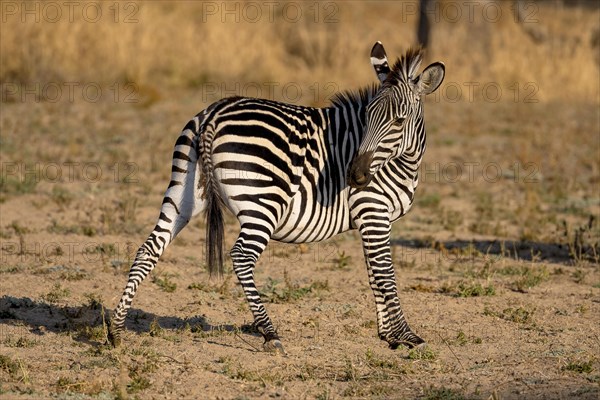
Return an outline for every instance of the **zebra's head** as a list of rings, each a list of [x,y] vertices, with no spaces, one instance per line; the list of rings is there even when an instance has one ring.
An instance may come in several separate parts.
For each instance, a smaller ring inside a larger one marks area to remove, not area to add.
[[[421,97],[434,92],[442,83],[445,73],[444,63],[437,62],[428,66],[421,74],[417,74],[422,58],[422,49],[411,49],[395,63],[390,70],[385,51],[381,43],[377,42],[371,50],[371,62],[382,85],[366,107],[364,135],[355,157],[350,166],[348,177],[349,185],[354,188],[363,188],[369,183],[371,179],[387,161],[403,153],[414,140],[425,139],[417,136],[424,131],[423,113]]]

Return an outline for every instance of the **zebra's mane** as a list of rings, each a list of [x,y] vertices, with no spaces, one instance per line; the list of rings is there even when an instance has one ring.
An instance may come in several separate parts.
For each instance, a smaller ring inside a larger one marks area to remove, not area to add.
[[[385,82],[389,82],[391,84],[397,84],[401,82],[407,82],[415,77],[422,61],[424,51],[422,47],[411,47],[404,55],[395,62]]]
[[[352,90],[347,90],[334,94],[331,100],[331,105],[334,107],[346,107],[349,103],[356,106],[361,104],[366,105],[370,99],[372,99],[375,94],[379,89],[380,85],[378,84],[371,84],[371,85],[358,89],[358,91]]]
[[[384,83],[388,83],[394,85],[403,82],[409,82],[409,80],[414,78],[421,64],[424,52],[423,47],[410,47],[404,55],[397,59],[390,71],[388,76]],[[332,97],[331,101],[332,107],[343,107],[349,103],[354,105],[365,104],[371,99],[380,88],[380,84],[374,84],[361,88],[357,91],[353,90],[347,90],[337,93]]]

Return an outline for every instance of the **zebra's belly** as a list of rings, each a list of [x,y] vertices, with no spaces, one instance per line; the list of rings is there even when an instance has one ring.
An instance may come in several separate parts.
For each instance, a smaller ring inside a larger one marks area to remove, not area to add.
[[[347,190],[340,193],[329,203],[317,198],[307,197],[305,190],[301,190],[296,193],[273,235],[271,239],[287,243],[304,243],[321,241],[346,231],[352,229],[347,202]]]

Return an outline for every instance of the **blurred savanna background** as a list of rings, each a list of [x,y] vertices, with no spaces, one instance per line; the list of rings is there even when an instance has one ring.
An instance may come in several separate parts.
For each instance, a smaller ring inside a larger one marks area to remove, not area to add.
[[[222,281],[210,280],[204,264],[204,221],[199,217],[177,238],[139,292],[130,315],[124,349],[104,347],[105,319],[120,297],[133,255],[154,225],[169,178],[173,143],[189,119],[212,102],[231,94],[259,97],[323,108],[335,92],[360,88],[376,81],[368,56],[374,41],[381,40],[391,61],[419,42],[420,1],[231,2],[161,1],[1,1],[0,31],[0,243],[0,395],[4,398],[202,398],[341,398],[597,398],[599,385],[600,235],[600,8],[596,1],[556,1],[428,0],[425,12],[430,26],[425,63],[444,61],[446,81],[425,103],[428,144],[414,209],[393,227],[392,237],[399,292],[409,322],[431,345],[426,353],[388,350],[377,337],[373,303],[357,234],[350,232],[323,243],[292,246],[272,242],[255,271],[260,291],[290,355],[283,358],[260,353],[261,339],[246,325],[252,321],[241,291],[231,273]],[[226,235],[229,246],[237,235],[236,220],[229,216]]]

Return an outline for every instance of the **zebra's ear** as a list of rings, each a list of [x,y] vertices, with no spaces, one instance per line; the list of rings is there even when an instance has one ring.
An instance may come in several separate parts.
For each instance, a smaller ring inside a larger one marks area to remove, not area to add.
[[[386,79],[390,71],[385,50],[381,43],[382,42],[377,41],[374,45],[371,51],[371,62],[379,81],[383,83]]]
[[[445,66],[442,62],[437,62],[430,65],[416,78],[413,81],[412,87],[415,92],[420,95],[427,95],[434,92],[441,84],[445,76]]]

